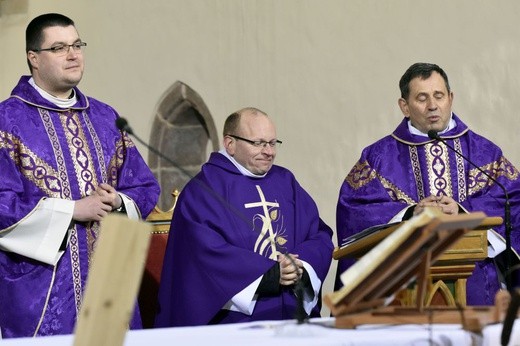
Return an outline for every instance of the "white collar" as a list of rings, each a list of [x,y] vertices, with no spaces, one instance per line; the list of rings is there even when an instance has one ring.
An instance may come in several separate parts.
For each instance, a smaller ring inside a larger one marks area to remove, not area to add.
[[[262,175],[258,175],[253,173],[244,167],[236,161],[233,157],[229,155],[225,149],[223,149],[218,152],[228,158],[242,174],[242,175],[258,179],[266,176],[267,172]]]
[[[77,97],[74,89],[72,89],[72,93],[73,93],[72,97],[66,99],[58,98],[50,94],[38,86],[37,86],[32,77],[28,81],[30,85],[32,85],[43,98],[52,103],[58,107],[63,109],[70,108],[75,105],[77,101]]]
[[[425,137],[429,137],[428,136],[427,132],[426,134],[420,131],[412,125],[410,120],[408,120],[408,127],[409,131],[411,134]],[[451,113],[450,118],[450,120],[447,127],[443,130],[437,133],[439,134],[439,135],[447,132],[456,127],[456,122],[453,118],[453,113]]]

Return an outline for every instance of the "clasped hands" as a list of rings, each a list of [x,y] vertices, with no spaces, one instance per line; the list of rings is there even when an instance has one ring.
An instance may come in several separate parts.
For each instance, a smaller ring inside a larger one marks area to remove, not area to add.
[[[446,196],[435,196],[431,195],[418,202],[414,210],[414,215],[420,214],[426,207],[431,207],[438,208],[444,213],[450,215],[457,215],[459,210],[458,204],[453,198]]]
[[[285,255],[278,255],[278,260],[280,268],[280,285],[288,286],[294,284],[302,277],[304,268],[302,261],[297,258],[300,257],[296,254],[287,254]],[[288,257],[289,256],[293,261],[291,261]]]
[[[74,220],[82,222],[95,221],[100,221],[112,211],[118,208],[122,205],[122,198],[112,186],[103,182],[89,195],[79,200],[75,201],[73,216]]]

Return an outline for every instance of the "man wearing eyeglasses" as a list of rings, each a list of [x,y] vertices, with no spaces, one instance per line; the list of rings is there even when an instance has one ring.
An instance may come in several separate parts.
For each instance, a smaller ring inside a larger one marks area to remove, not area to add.
[[[81,40],[72,20],[63,15],[51,13],[38,16],[30,22],[26,30],[26,53],[31,76],[22,76],[9,98],[0,104],[0,163],[2,175],[0,181],[0,329],[2,338],[24,337],[72,333],[81,304],[90,263],[99,233],[99,222],[111,212],[126,213],[130,219],[145,218],[157,203],[159,192],[158,183],[130,139],[114,126],[118,115],[113,108],[81,93],[77,86],[83,76],[85,43]],[[140,327],[139,317],[137,312],[132,321],[132,327]]]
[[[223,150],[211,154],[209,160],[183,190],[176,205],[164,261],[159,294],[159,311],[156,320],[156,327],[216,324],[260,320],[305,319],[306,315],[319,316],[321,287],[330,266],[332,250],[331,229],[320,219],[316,204],[298,183],[291,171],[273,164],[281,141],[277,138],[274,124],[265,113],[255,108],[245,108],[230,115],[225,122],[223,134]]]

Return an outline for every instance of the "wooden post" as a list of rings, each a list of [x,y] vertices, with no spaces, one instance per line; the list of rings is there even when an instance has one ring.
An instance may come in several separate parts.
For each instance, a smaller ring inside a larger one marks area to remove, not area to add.
[[[125,335],[137,301],[136,297],[141,279],[150,238],[151,225],[140,221],[130,220],[124,216],[116,214],[111,214],[102,221],[100,236],[98,240],[89,274],[84,298],[75,331],[74,346],[114,346],[123,345]]]

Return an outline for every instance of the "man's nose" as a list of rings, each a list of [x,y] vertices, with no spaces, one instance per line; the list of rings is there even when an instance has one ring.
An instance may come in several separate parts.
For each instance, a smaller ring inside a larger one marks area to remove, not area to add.
[[[434,110],[438,108],[437,101],[433,98],[429,99],[429,100],[427,104],[428,109],[430,110]]]
[[[267,154],[271,154],[271,155],[275,153],[276,152],[276,148],[268,144],[270,143],[266,143],[262,148],[262,152],[266,153]]]

